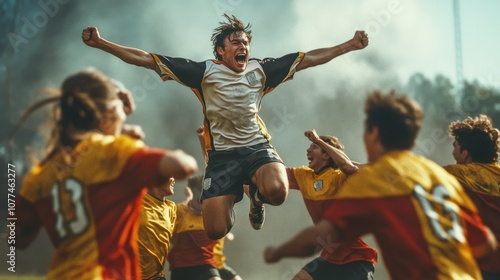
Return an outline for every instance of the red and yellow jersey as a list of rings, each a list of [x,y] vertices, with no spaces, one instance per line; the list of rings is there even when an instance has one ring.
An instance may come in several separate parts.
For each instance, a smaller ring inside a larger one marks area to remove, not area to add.
[[[337,193],[346,179],[345,174],[339,170],[328,168],[317,174],[309,167],[303,166],[298,168],[292,168],[294,178],[301,193],[308,211],[312,219],[315,224],[321,220],[323,214],[334,201]],[[364,242],[360,237],[354,240],[342,243],[333,249],[323,250],[320,256],[327,261],[334,264],[344,264],[355,261],[368,261],[375,264],[377,260],[377,251]]]
[[[492,163],[488,164],[482,163],[471,163],[469,164],[459,164],[449,165],[444,167],[449,173],[455,176],[462,185],[476,206],[483,221],[493,232],[497,240],[500,240],[500,167],[498,163]],[[494,273],[500,273],[500,250],[496,250],[498,251],[490,257],[479,259],[478,263],[481,270]]]
[[[435,163],[408,151],[395,151],[382,156],[377,162],[365,166],[349,178],[338,193],[335,201],[323,216],[334,223],[341,231],[344,238],[373,233],[380,247],[387,267],[393,279],[481,279],[480,273],[471,251],[471,247],[483,247],[486,243],[487,233],[474,205],[456,179]]]
[[[214,250],[217,240],[213,240],[207,237],[204,227],[202,215],[197,215],[190,211],[187,205],[183,204],[177,204],[177,217],[171,242],[172,246],[168,256],[168,260],[170,265],[170,271],[176,268],[194,266],[205,264],[209,264],[215,267]]]
[[[143,193],[146,185],[159,185],[158,162],[167,151],[149,149],[140,141],[124,136],[115,137],[92,134],[80,142],[74,150],[75,154],[74,159],[69,165],[64,162],[61,154],[57,154],[42,165],[34,167],[24,180],[16,205],[20,227],[36,230],[44,226],[56,250],[49,267],[47,279],[139,279],[140,273],[137,240],[137,232]]]
[[[142,279],[148,279],[156,276],[163,275],[164,268],[176,218],[176,206],[174,202],[169,200],[161,201],[151,195],[146,193],[143,199],[143,205],[140,222],[138,238],[139,249],[142,274]]]
[[[223,268],[227,258],[226,257],[223,253],[223,250],[225,238],[224,236],[223,238],[219,239],[215,245],[213,250],[216,267],[219,270]]]

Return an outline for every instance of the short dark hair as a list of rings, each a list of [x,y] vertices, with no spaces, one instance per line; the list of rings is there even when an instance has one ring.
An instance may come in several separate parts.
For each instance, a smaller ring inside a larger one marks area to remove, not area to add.
[[[451,123],[448,129],[450,136],[455,138],[455,139],[460,146],[462,150],[466,149],[474,162],[487,163],[495,162],[498,160],[499,146],[499,130],[493,127],[491,120],[488,116],[482,114],[477,117],[473,118],[469,116],[463,122],[457,121]]]
[[[322,135],[318,137],[329,145],[342,151],[344,150],[344,147],[340,142],[337,137],[336,137],[329,135]],[[330,157],[328,161],[328,165],[333,168],[336,169],[338,169],[339,168],[335,161]],[[323,150],[324,153],[327,153],[325,152],[327,151]]]
[[[227,22],[219,22],[220,26],[214,29],[211,39],[213,47],[213,51],[215,58],[221,60],[221,56],[217,53],[217,48],[220,47],[224,48],[224,39],[230,35],[236,32],[244,32],[247,36],[250,44],[252,38],[250,29],[251,27],[250,23],[245,26],[243,22],[233,15],[232,18],[226,14],[223,15],[227,20]]]
[[[377,90],[368,96],[365,105],[366,118],[365,123],[366,128],[369,132],[376,126],[379,130],[381,144],[388,150],[399,150],[410,149],[414,146],[417,135],[422,125],[423,113],[419,104],[414,100],[405,95],[397,94],[393,91],[385,95]]]

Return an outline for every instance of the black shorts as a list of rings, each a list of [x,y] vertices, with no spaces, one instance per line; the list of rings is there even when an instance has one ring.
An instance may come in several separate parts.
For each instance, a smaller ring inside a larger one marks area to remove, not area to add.
[[[225,264],[224,264],[222,268],[220,270],[219,268],[219,273],[222,280],[230,280],[234,278],[234,277],[238,275],[233,269]]]
[[[209,279],[213,277],[220,277],[219,273],[217,269],[211,265],[207,264],[203,265],[193,266],[186,267],[176,268],[171,271],[170,280],[205,280]]]
[[[339,265],[328,262],[322,258],[318,257],[303,267],[303,270],[307,272],[313,279],[318,280],[340,279],[347,280],[374,280],[374,273],[375,269],[373,263],[366,261],[356,261],[345,264]]]
[[[243,184],[251,184],[251,176],[255,173],[257,169],[265,164],[273,162],[278,162],[283,163],[276,151],[269,143],[263,143],[250,146],[221,151],[209,151],[208,156],[209,160],[205,171],[205,175],[203,183],[203,192],[201,198],[202,200],[208,198],[231,194],[236,196],[235,202],[239,202],[243,196]]]

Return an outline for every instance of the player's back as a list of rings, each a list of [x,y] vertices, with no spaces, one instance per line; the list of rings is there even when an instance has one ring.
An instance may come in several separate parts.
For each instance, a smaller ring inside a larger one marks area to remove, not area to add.
[[[93,134],[80,142],[71,153],[71,161],[64,160],[61,153],[56,154],[41,165],[34,167],[25,179],[19,198],[21,222],[35,228],[42,226],[46,228],[49,236],[56,249],[49,268],[48,279],[101,279],[108,278],[133,279],[140,277],[137,252],[137,228],[142,195],[145,185],[155,185],[158,178],[157,165],[164,151],[147,152],[142,142],[123,136],[118,137]]]
[[[194,214],[190,211],[188,206],[184,204],[177,204],[177,217],[171,242],[172,246],[168,256],[169,265],[171,270],[178,268],[209,264],[215,267],[216,266],[216,262],[214,258],[214,247],[218,241],[210,239],[206,234],[203,223],[203,216]]]
[[[474,206],[457,181],[438,165],[424,158],[407,151],[388,153],[372,164],[367,165],[350,177],[338,194],[338,200],[325,217],[335,221],[345,233],[363,234],[374,233],[388,269],[393,279],[479,279],[480,275],[465,235],[469,234],[477,236],[484,233]],[[465,223],[465,215],[472,224]]]
[[[484,223],[492,230],[497,240],[500,240],[500,223],[498,220],[500,216],[500,167],[498,163],[484,163],[454,164],[443,167],[456,177],[472,200],[476,206]],[[494,273],[500,273],[500,251],[485,258],[478,260],[479,266],[482,270]]]

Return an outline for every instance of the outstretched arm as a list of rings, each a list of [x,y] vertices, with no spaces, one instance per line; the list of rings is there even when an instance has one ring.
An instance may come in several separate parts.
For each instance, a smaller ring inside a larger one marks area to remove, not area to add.
[[[327,48],[316,49],[306,53],[301,63],[297,65],[296,72],[307,68],[312,67],[326,63],[339,56],[348,52],[365,48],[368,44],[368,35],[363,31],[356,31],[353,38],[339,45]]]
[[[328,220],[322,220],[317,225],[305,229],[288,241],[277,247],[267,247],[264,252],[264,258],[266,263],[275,263],[286,257],[303,257],[310,256],[321,249],[330,250],[338,245],[337,243],[339,239],[339,232],[336,226]]]
[[[181,180],[186,178],[198,170],[198,166],[196,160],[192,156],[187,154],[181,150],[174,150],[166,154],[160,161],[158,166],[159,170],[161,176],[167,179],[172,177],[178,180]]]
[[[321,148],[328,153],[328,154],[334,161],[339,167],[341,171],[347,175],[351,175],[356,172],[357,172],[359,164],[352,162],[349,158],[343,151],[336,148],[323,141],[318,135],[314,129],[310,129],[305,131],[304,135],[312,142],[317,145]]]
[[[122,46],[106,40],[100,36],[98,29],[95,27],[88,27],[85,29],[83,29],[81,37],[84,43],[88,46],[100,49],[113,55],[119,58],[125,62],[131,64],[147,68],[159,72],[158,67],[153,58],[149,53],[139,49]]]

